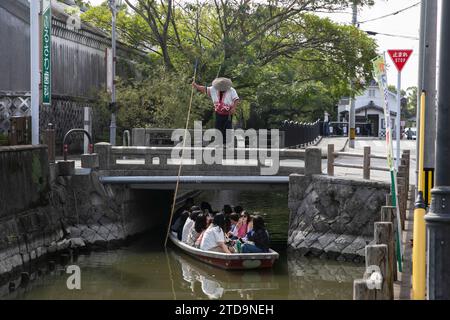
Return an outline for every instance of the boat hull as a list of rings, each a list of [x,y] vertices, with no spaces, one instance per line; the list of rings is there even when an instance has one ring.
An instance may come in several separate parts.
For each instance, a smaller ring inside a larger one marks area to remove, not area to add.
[[[203,262],[216,267],[227,270],[237,270],[260,269],[271,268],[279,256],[278,253],[271,249],[269,253],[260,253],[256,254],[252,253],[230,254],[211,252],[201,250],[191,247],[180,241],[173,235],[171,233],[170,238],[173,243],[184,252],[197,259]]]

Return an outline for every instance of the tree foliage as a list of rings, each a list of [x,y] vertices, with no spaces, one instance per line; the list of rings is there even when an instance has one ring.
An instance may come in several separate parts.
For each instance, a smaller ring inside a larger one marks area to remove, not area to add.
[[[261,1],[239,0],[202,0],[178,3],[171,0],[125,0],[125,4],[118,15],[118,32],[121,42],[148,53],[150,60],[145,67],[146,81],[121,81],[118,94],[123,110],[118,120],[127,126],[145,125],[182,127],[191,91],[190,84],[195,66],[197,66],[197,82],[208,85],[217,76],[231,77],[242,101],[236,116],[240,124],[255,127],[277,127],[282,120],[315,121],[326,110],[331,111],[341,96],[350,94],[350,80],[355,80],[355,90],[360,90],[371,78],[371,60],[376,54],[376,43],[363,32],[352,26],[338,24],[315,15],[315,11],[333,11],[345,9],[353,3],[349,0],[281,0]],[[111,12],[105,3],[87,11],[83,16],[84,20],[110,33]],[[207,97],[195,94],[193,120],[198,119],[211,123],[213,115],[211,104]],[[371,5],[373,1],[357,1],[363,5]],[[131,108],[141,116],[131,115]]]

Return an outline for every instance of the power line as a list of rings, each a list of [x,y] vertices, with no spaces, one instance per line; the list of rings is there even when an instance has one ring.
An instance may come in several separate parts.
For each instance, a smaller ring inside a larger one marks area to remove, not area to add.
[[[358,24],[361,24],[378,20],[383,19],[388,17],[393,16],[408,10],[420,4],[420,2],[419,2],[412,5],[402,9],[386,15],[371,19],[363,21],[358,22]]]
[[[376,35],[380,35],[392,37],[403,38],[415,40],[420,40],[419,38],[412,36],[400,35],[390,34],[382,33],[371,31],[364,31],[363,29],[363,32],[365,32],[369,35],[376,36]]]

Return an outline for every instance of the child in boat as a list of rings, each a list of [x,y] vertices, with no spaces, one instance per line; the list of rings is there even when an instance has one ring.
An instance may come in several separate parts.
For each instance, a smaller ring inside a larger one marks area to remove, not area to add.
[[[228,247],[225,242],[225,235],[223,230],[225,222],[225,218],[223,214],[216,214],[213,221],[213,225],[206,230],[203,236],[200,246],[201,250],[218,252],[231,253],[230,249]]]
[[[198,239],[203,233],[206,230],[207,226],[207,217],[202,211],[198,211],[197,210],[198,214],[196,217],[194,226],[191,229],[187,237],[187,239],[186,243],[191,246],[195,246],[196,243]]]
[[[185,243],[187,242],[188,235],[189,235],[192,228],[194,227],[195,221],[197,217],[203,211],[199,210],[195,210],[198,209],[196,208],[201,209],[197,207],[193,208],[194,210],[190,213],[188,218],[187,218],[182,231],[182,237],[181,241]]]
[[[261,216],[257,215],[253,219],[253,229],[249,232],[248,236],[248,240],[242,245],[242,253],[260,253],[269,252],[270,241],[269,234],[265,227],[264,219]]]

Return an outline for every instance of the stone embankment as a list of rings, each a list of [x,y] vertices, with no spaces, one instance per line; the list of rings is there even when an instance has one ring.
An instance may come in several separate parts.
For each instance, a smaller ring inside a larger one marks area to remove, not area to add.
[[[308,176],[292,175],[290,179],[289,196],[290,217],[288,243],[289,248],[303,255],[334,259],[341,261],[349,261],[360,262],[364,261],[364,249],[366,245],[373,241],[374,222],[379,218],[379,213],[385,202],[386,196],[389,191],[389,185],[384,183],[361,180],[348,180],[319,175]]]
[[[21,147],[0,147],[0,284],[8,281],[28,263],[46,255],[85,246],[96,247],[104,247],[117,244],[130,237],[141,233],[158,224],[164,223],[172,198],[172,193],[168,191],[153,191],[133,190],[125,186],[104,186],[98,180],[98,173],[94,171],[88,175],[79,175],[67,177],[57,176],[56,167],[48,163],[47,150],[45,146],[32,147],[25,146]]]

